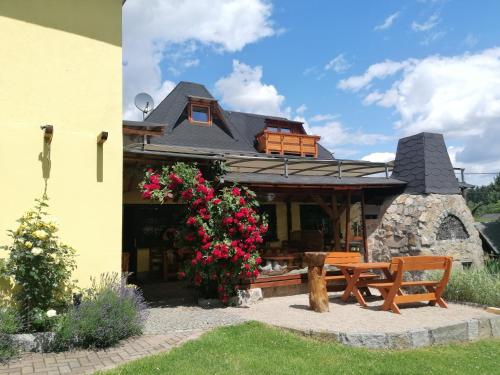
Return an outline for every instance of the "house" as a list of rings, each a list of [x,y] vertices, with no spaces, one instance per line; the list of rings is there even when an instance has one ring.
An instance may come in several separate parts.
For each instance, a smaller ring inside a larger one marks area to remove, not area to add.
[[[0,3],[0,31],[4,38],[0,55],[0,100],[2,132],[0,139],[0,170],[2,174],[0,245],[9,244],[7,230],[15,228],[17,219],[33,205],[34,199],[46,193],[50,199],[50,212],[59,220],[61,240],[77,249],[77,268],[75,276],[81,286],[88,285],[90,277],[106,272],[132,271],[138,279],[174,279],[183,255],[174,248],[172,235],[182,216],[183,206],[176,201],[162,206],[143,201],[136,186],[146,164],[161,165],[181,161],[196,162],[208,175],[214,166],[224,165],[227,169],[219,184],[242,183],[257,191],[262,211],[269,216],[270,227],[263,255],[276,274],[254,282],[261,286],[296,285],[304,282],[299,255],[308,250],[358,251],[368,260],[385,260],[395,255],[432,254],[451,254],[458,264],[482,263],[481,244],[470,213],[461,195],[461,183],[456,178],[441,135],[424,133],[400,139],[395,162],[383,163],[338,159],[322,146],[319,135],[306,134],[302,123],[279,117],[229,111],[223,108],[204,86],[183,81],[142,121],[122,121],[122,91],[121,0],[24,0],[7,0]]]
[[[83,287],[89,284],[89,277],[105,272],[119,272],[121,255],[122,196],[122,49],[121,44],[122,0],[22,0],[6,0],[0,2],[0,33],[2,40],[0,59],[0,121],[1,125],[0,150],[1,191],[0,198],[0,245],[11,243],[6,230],[16,228],[16,220],[46,192],[50,200],[50,212],[59,220],[61,240],[77,249],[78,267],[74,275]],[[0,249],[0,258],[7,254]]]
[[[196,162],[206,174],[215,163],[223,163],[227,171],[218,182],[221,186],[236,183],[247,185],[256,192],[263,212],[269,216],[270,229],[262,255],[271,268],[279,264],[278,271],[255,281],[253,286],[271,286],[292,285],[304,282],[299,255],[308,250],[356,251],[363,254],[365,260],[385,261],[396,255],[447,254],[454,256],[456,264],[482,264],[481,244],[470,213],[462,196],[461,184],[455,175],[442,134],[423,133],[400,139],[395,162],[383,163],[337,159],[323,147],[319,136],[306,133],[302,123],[279,117],[225,110],[202,84],[181,81],[172,91],[142,122],[124,121],[124,232],[123,245],[129,269],[140,278],[174,277],[181,258],[173,247],[171,236],[182,217],[182,205],[175,201],[162,206],[141,200],[136,186],[145,165],[163,165],[181,161]]]

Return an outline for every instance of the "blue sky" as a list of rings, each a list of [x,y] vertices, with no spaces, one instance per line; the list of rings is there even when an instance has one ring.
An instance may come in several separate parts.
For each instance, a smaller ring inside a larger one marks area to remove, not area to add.
[[[229,109],[282,115],[305,122],[308,130],[322,136],[322,143],[340,158],[388,160],[394,155],[398,138],[422,131],[444,132],[453,163],[475,173],[500,172],[500,148],[494,140],[500,137],[500,66],[500,2],[494,0],[477,2],[461,0],[368,1],[204,0],[189,1],[129,0],[124,7],[124,117],[137,118],[140,114],[130,105],[135,93],[145,90],[159,101],[181,80],[203,83]],[[488,182],[492,175],[468,175],[470,181],[480,184]]]

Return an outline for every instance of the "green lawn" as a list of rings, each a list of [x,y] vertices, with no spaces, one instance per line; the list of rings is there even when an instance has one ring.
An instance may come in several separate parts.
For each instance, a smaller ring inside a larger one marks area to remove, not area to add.
[[[237,326],[220,328],[203,335],[200,339],[190,342],[165,354],[154,356],[133,362],[106,373],[106,375],[119,374],[168,374],[185,375],[208,374],[254,374],[258,375],[273,374],[410,374],[500,374],[500,340],[486,340],[474,343],[439,346],[409,351],[379,351],[345,347],[338,344],[316,341],[258,323],[252,322]]]

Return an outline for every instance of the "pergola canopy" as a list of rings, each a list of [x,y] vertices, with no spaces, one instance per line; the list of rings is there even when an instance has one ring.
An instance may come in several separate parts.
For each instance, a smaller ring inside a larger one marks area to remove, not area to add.
[[[393,167],[393,162],[385,163],[380,163],[357,160],[347,160],[337,159],[325,160],[292,156],[266,155],[255,153],[228,152],[227,150],[219,150],[157,144],[149,144],[138,143],[125,146],[126,152],[148,155],[162,156],[170,158],[186,158],[224,161],[229,174],[236,174],[240,176],[246,174],[278,175],[287,177],[300,176],[322,177],[325,183],[328,177],[340,179],[345,178],[356,178],[376,175],[379,182],[386,177],[388,183],[394,183],[394,179],[389,179],[389,174]]]

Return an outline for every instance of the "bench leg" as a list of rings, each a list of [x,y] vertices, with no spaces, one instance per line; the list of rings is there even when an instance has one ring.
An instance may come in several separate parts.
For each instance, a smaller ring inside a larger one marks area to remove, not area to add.
[[[437,304],[441,307],[444,308],[448,308],[448,306],[441,296],[442,293],[443,292],[438,290],[432,286],[426,286],[426,289],[430,292],[435,294],[436,299],[434,300],[429,301],[429,305],[431,306],[435,306],[437,302]]]
[[[398,293],[400,291],[398,287],[398,289],[390,288],[392,289],[385,289],[381,288],[380,290],[382,295],[384,299],[384,303],[381,307],[383,311],[387,311],[390,310],[394,313],[400,314],[400,310],[396,303],[394,302],[394,298]]]

